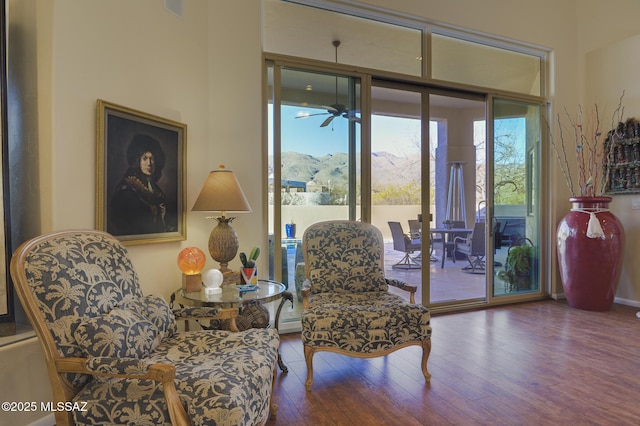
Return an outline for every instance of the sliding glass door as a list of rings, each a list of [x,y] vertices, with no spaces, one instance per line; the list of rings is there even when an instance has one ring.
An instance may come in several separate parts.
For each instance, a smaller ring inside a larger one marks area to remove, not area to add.
[[[483,96],[442,91],[435,91],[423,86],[393,83],[373,80],[371,94],[371,220],[382,231],[387,249],[385,253],[386,275],[406,282],[419,288],[417,299],[428,305],[452,305],[472,302],[487,303],[487,284],[484,254],[490,243],[484,238],[486,211],[486,104]],[[476,224],[480,224],[482,232],[476,232],[475,239],[481,249],[473,252],[471,262],[467,253],[456,252],[456,241],[468,241]]]
[[[456,306],[484,305],[506,296],[522,300],[541,295],[539,249],[541,243],[540,200],[540,106],[532,103],[431,89],[419,86],[384,82],[373,80],[371,94],[371,222],[382,230],[386,245],[386,274],[420,288],[418,300],[436,309],[450,309]]]
[[[294,310],[283,310],[282,323],[299,320],[301,309],[300,291],[303,279],[301,242],[304,231],[311,224],[322,220],[339,219],[355,220],[361,218],[360,205],[361,144],[360,79],[351,76],[272,65],[269,70],[270,101],[268,105],[269,121],[268,167],[269,171],[269,276],[285,284],[294,295]]]
[[[268,106],[269,230],[269,276],[286,284],[294,296],[294,308],[283,310],[282,323],[297,323],[301,314],[300,291],[304,276],[301,240],[307,226],[320,220],[341,219],[370,221],[382,231],[385,242],[385,270],[388,277],[399,279],[419,288],[416,299],[436,311],[504,302],[505,298],[521,301],[540,297],[543,290],[540,283],[541,254],[541,179],[540,104],[432,88],[422,85],[373,80],[337,72],[274,64],[267,67],[269,98]]]
[[[486,213],[487,187],[486,177],[487,151],[485,122],[487,110],[484,96],[444,91],[431,91],[429,95],[430,145],[429,149],[431,166],[430,183],[430,225],[431,249],[429,301],[431,305],[449,306],[473,303],[487,303],[487,278],[492,272],[491,265],[486,265],[486,253],[490,248],[490,243],[487,239]]]
[[[500,298],[508,296],[521,296],[541,292],[540,269],[542,239],[541,224],[541,171],[541,105],[522,101],[494,98],[491,105],[492,115],[492,165],[489,169],[489,181],[492,189],[490,210],[491,214],[492,255],[495,272],[492,276],[492,296]]]
[[[371,93],[371,148],[370,153],[371,175],[370,183],[371,191],[371,223],[380,229],[385,241],[385,273],[387,277],[401,280],[418,288],[417,301],[422,301],[423,265],[429,265],[428,240],[422,236],[423,186],[424,178],[428,173],[424,166],[424,147],[428,146],[423,137],[427,132],[423,127],[423,112],[425,108],[425,90],[420,87],[373,81]],[[401,295],[407,296],[407,292],[397,291]],[[428,220],[424,227],[429,227]]]

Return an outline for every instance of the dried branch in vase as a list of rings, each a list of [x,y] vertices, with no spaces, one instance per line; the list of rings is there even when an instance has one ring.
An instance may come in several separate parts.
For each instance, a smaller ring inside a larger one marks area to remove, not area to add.
[[[554,139],[552,130],[545,120],[552,145],[572,197],[579,196],[596,196],[603,195],[609,178],[606,172],[607,166],[612,160],[612,143],[606,143],[607,136],[603,136],[603,132],[598,105],[596,103],[593,108],[585,114],[579,105],[577,115],[572,115],[565,109],[564,113],[566,122],[562,121],[560,113],[557,118],[560,142],[556,143]],[[610,129],[607,134],[609,138],[616,136],[624,111],[622,104],[623,92],[617,106],[612,115]],[[575,156],[575,173],[569,160],[570,156]]]

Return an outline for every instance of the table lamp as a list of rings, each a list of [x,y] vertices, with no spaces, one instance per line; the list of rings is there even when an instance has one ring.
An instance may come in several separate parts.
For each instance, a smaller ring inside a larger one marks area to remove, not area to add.
[[[208,243],[209,253],[214,260],[220,263],[220,271],[224,273],[231,270],[226,266],[237,254],[239,244],[236,232],[230,225],[234,217],[226,217],[227,212],[249,212],[251,209],[237,179],[232,171],[224,169],[224,165],[220,165],[220,169],[210,172],[191,211],[201,211],[220,212],[220,216],[216,218],[218,225],[211,231]]]
[[[217,269],[209,269],[203,276],[203,283],[205,287],[205,293],[210,294],[217,293],[221,293],[221,285],[224,279],[222,272]]]

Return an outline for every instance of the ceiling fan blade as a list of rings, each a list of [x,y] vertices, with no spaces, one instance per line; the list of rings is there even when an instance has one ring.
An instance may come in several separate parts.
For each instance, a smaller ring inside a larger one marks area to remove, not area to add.
[[[329,124],[331,123],[331,122],[335,117],[336,116],[332,115],[326,119],[320,126],[321,127],[325,127]]]
[[[353,121],[357,123],[361,123],[361,121],[360,117],[352,116],[350,117],[346,117],[351,121]]]
[[[330,114],[329,112],[326,112],[322,113],[309,114],[303,115],[298,115],[294,117],[295,119],[304,118],[308,118],[308,117],[324,115]]]
[[[330,106],[322,105],[321,107],[327,110],[328,113],[337,113],[340,111],[338,107],[340,106],[335,104]]]

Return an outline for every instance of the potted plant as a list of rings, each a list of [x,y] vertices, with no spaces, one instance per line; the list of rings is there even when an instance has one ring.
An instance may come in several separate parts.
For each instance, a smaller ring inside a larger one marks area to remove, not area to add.
[[[507,291],[529,290],[531,288],[533,273],[536,269],[537,255],[536,248],[532,245],[523,244],[510,246],[505,264],[505,269],[498,272],[498,278],[508,283]]]
[[[241,274],[242,284],[257,284],[257,269],[256,262],[258,257],[260,253],[260,247],[254,247],[248,256],[242,251],[239,256],[242,264]]]

